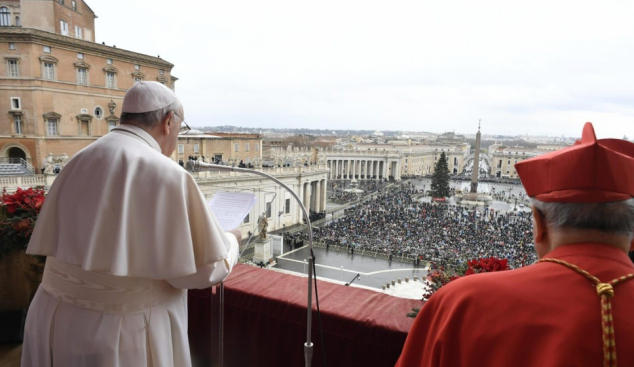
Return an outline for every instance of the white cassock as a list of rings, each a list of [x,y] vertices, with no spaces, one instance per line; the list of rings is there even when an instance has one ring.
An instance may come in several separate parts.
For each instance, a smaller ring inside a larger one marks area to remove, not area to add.
[[[78,153],[66,166],[51,186],[26,253],[47,256],[43,280],[29,309],[26,323],[21,366],[121,366],[191,366],[187,330],[187,288],[205,288],[220,282],[228,275],[238,258],[238,244],[235,235],[224,233],[208,207],[205,199],[191,175],[175,162],[161,154],[159,145],[146,131],[131,125],[121,125]]]

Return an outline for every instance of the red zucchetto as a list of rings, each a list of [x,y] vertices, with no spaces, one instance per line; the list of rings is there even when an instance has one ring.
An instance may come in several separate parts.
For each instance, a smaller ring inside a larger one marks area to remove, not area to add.
[[[584,127],[581,140],[576,142],[573,146],[517,163],[515,168],[529,197],[546,202],[590,203],[626,200],[634,196],[634,144],[625,140],[615,139],[605,139],[597,140],[592,125],[589,121]]]

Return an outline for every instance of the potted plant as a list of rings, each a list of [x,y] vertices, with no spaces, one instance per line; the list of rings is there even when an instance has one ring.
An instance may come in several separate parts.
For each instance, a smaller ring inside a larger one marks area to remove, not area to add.
[[[10,194],[3,188],[0,198],[0,285],[0,323],[4,325],[0,334],[0,341],[21,340],[25,315],[30,303],[34,296],[41,281],[44,265],[44,258],[27,255],[25,252],[45,197],[43,188],[36,188],[22,189],[18,188],[15,193]]]

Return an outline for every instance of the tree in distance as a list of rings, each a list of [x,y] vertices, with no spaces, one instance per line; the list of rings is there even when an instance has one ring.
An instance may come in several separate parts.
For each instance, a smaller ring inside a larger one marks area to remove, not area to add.
[[[440,157],[435,166],[434,172],[432,176],[431,190],[432,198],[442,198],[449,197],[450,193],[449,182],[449,172],[447,158],[444,152],[442,152]]]

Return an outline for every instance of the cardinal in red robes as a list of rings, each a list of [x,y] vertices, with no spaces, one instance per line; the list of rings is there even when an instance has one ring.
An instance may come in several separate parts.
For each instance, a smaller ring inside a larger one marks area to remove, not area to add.
[[[422,308],[409,333],[397,366],[514,366],[558,366],[595,367],[634,366],[634,265],[628,257],[628,251],[633,248],[634,214],[634,144],[623,140],[611,139],[596,140],[592,125],[588,122],[583,129],[582,139],[573,146],[521,162],[515,166],[533,206],[535,248],[540,260],[533,265],[510,271],[476,274],[453,281],[436,292]]]

